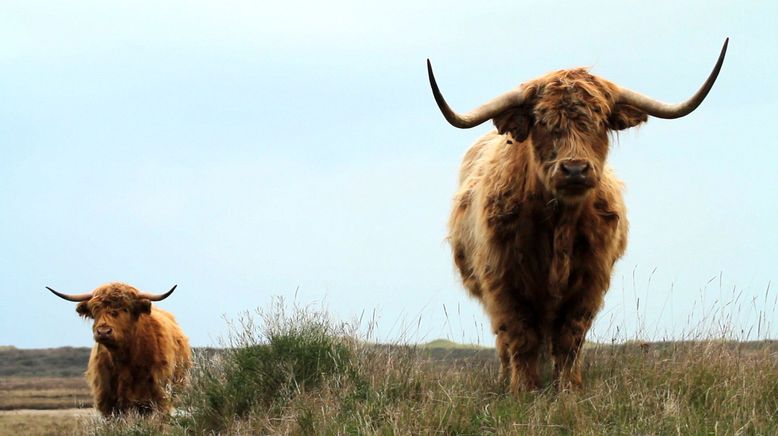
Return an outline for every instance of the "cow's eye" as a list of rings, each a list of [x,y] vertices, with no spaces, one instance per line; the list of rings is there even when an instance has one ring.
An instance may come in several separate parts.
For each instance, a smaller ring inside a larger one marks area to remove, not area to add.
[[[114,317],[118,316],[118,311],[114,310],[115,311],[111,311],[110,314],[113,318]]]
[[[552,161],[556,159],[558,154],[558,150],[555,144],[550,148],[550,150],[547,149],[547,160]]]

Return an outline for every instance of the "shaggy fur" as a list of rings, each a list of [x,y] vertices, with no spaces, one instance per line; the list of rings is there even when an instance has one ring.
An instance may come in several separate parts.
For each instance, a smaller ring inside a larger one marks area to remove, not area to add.
[[[145,414],[155,411],[169,413],[171,388],[185,384],[191,363],[191,353],[188,341],[172,314],[152,305],[149,300],[137,298],[138,292],[134,287],[120,283],[112,283],[97,288],[90,300],[77,304],[77,311],[81,316],[94,319],[93,330],[96,342],[92,350],[86,375],[92,391],[95,406],[105,417],[133,410]]]
[[[586,334],[609,286],[612,267],[626,248],[628,224],[621,192],[623,186],[606,164],[610,132],[634,126],[646,121],[647,116],[633,107],[614,104],[615,85],[592,75],[585,68],[554,72],[523,85],[531,97],[525,106],[504,112],[492,119],[497,129],[480,138],[466,153],[460,171],[460,185],[455,197],[449,225],[451,243],[455,262],[467,290],[482,303],[491,320],[503,377],[509,377],[512,391],[540,388],[539,360],[546,343],[553,359],[556,381],[565,386],[581,386],[579,354]],[[585,175],[574,184],[565,175],[564,165],[585,165]]]

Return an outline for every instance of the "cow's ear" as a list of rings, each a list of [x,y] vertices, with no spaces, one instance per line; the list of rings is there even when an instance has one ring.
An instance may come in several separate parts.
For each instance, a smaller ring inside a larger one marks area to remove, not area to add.
[[[92,314],[90,308],[89,310],[88,301],[82,301],[84,302],[80,302],[76,307],[76,310],[79,315],[85,318],[92,318]]]
[[[621,130],[633,127],[647,121],[647,114],[644,112],[630,105],[616,104],[611,113],[607,121],[609,130]]]
[[[133,314],[137,316],[144,314],[150,314],[151,310],[151,301],[147,299],[139,299],[135,301],[133,307]]]
[[[522,142],[527,139],[531,128],[534,122],[529,110],[525,107],[520,107],[507,110],[494,117],[493,122],[499,133],[502,134],[510,133],[514,140],[518,142]]]

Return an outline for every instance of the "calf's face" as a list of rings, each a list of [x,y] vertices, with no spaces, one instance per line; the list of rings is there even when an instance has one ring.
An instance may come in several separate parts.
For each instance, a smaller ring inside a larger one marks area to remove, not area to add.
[[[151,313],[151,303],[148,299],[138,298],[135,292],[123,291],[119,289],[110,288],[96,290],[94,295],[90,300],[79,303],[76,308],[77,313],[83,317],[93,319],[92,333],[95,341],[110,348],[121,346],[131,336],[139,317]]]
[[[76,310],[81,316],[94,320],[92,329],[95,341],[109,347],[118,347],[131,338],[139,318],[151,313],[151,301],[162,301],[173,293],[177,286],[173,286],[170,290],[162,294],[153,294],[139,291],[135,288],[125,283],[116,282],[100,286],[90,293],[76,294],[64,294],[49,287],[45,287],[55,295],[65,300],[78,303]]]

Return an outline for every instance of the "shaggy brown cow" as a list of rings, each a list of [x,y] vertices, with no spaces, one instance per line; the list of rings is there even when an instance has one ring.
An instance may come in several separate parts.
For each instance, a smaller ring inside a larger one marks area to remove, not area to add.
[[[92,391],[95,406],[105,417],[132,411],[144,414],[154,411],[169,412],[170,408],[169,392],[171,388],[182,385],[186,381],[188,371],[191,366],[191,353],[188,340],[171,313],[151,305],[151,301],[160,301],[168,297],[176,287],[161,295],[154,295],[140,292],[132,286],[121,283],[112,283],[101,286],[89,293],[74,295],[63,294],[47,287],[54,294],[64,299],[78,303],[76,310],[82,317],[94,319],[93,335],[96,342],[92,350],[86,375]]]
[[[644,123],[648,115],[670,119],[684,116],[695,110],[710,90],[718,74],[726,52],[727,39],[712,73],[699,91],[686,102],[674,105],[662,103],[592,75],[584,68],[557,71],[519,86],[466,114],[458,114],[449,108],[438,88],[428,59],[428,75],[435,99],[446,120],[458,128],[471,128],[491,119],[497,129],[480,138],[464,155],[449,225],[449,237],[455,261],[468,292],[481,301],[492,323],[503,378],[510,376],[511,391],[540,388],[539,361],[545,343],[554,361],[555,380],[561,387],[581,385],[579,352],[609,285],[612,267],[625,251],[628,227],[621,183],[606,164],[610,133]]]

